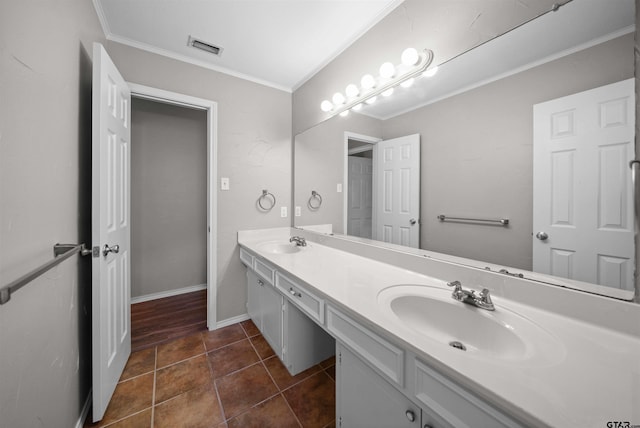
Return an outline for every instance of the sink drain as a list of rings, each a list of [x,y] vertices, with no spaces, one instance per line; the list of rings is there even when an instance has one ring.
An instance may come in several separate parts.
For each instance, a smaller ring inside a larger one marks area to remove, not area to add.
[[[466,351],[466,348],[464,344],[458,341],[452,341],[448,343],[451,347],[464,351]]]

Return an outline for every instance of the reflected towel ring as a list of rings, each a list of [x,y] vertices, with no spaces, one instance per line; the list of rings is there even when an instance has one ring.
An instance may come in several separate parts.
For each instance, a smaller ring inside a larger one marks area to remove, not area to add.
[[[262,195],[259,197],[257,202],[260,208],[264,211],[270,211],[276,204],[276,197],[265,189],[262,190]],[[263,200],[267,200],[268,206],[263,205]]]
[[[322,203],[322,198],[320,194],[314,190],[312,190],[308,203],[309,208],[313,210],[317,210],[321,207]]]

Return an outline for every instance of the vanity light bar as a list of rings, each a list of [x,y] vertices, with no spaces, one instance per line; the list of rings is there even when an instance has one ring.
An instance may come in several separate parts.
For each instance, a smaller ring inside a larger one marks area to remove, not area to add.
[[[326,112],[330,112],[331,117],[348,111],[354,107],[369,100],[371,100],[378,96],[410,79],[414,78],[425,72],[432,62],[434,57],[433,51],[429,49],[424,49],[422,53],[418,53],[418,58],[414,66],[394,77],[388,78],[381,77],[377,82],[385,82],[378,86],[374,86],[369,88],[362,87],[363,93],[349,98],[348,100],[340,99],[339,95],[343,97],[340,93],[334,94],[334,101],[335,105],[326,100],[321,103],[321,109]],[[393,66],[389,63],[384,63],[382,68],[389,68],[387,64]],[[368,75],[364,77],[373,77]],[[348,85],[350,87],[356,85]]]

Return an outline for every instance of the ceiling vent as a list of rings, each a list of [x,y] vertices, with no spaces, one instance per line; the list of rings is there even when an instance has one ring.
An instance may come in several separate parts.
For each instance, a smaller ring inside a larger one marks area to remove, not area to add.
[[[223,48],[213,45],[197,39],[189,35],[188,45],[215,55],[220,56],[223,50]]]

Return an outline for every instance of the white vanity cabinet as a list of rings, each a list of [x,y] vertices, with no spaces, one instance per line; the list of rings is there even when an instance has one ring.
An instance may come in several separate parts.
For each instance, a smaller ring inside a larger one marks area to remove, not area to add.
[[[247,310],[248,314],[269,344],[291,374],[295,375],[334,355],[335,351],[335,340],[319,325],[314,320],[320,322],[324,321],[324,301],[306,290],[304,286],[289,278],[285,278],[269,263],[241,249],[241,260],[247,267]]]
[[[283,337],[283,321],[282,316],[283,298],[281,294],[272,287],[264,278],[260,277],[252,270],[247,269],[247,275],[248,293],[247,308],[249,316],[277,355],[282,359]]]
[[[344,428],[365,427],[424,428],[450,427],[432,414],[423,410],[407,398],[357,356],[338,342],[336,349],[336,410],[337,426]]]

